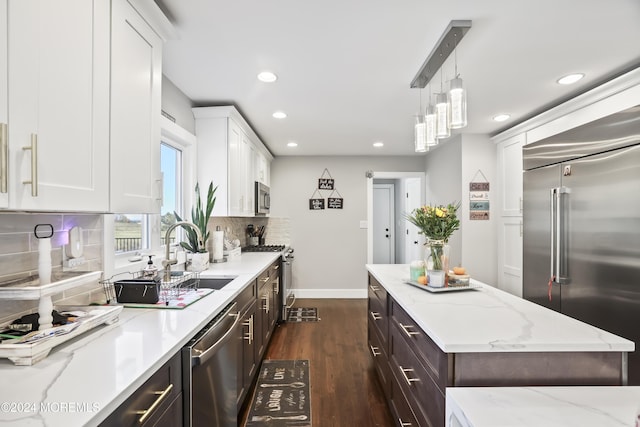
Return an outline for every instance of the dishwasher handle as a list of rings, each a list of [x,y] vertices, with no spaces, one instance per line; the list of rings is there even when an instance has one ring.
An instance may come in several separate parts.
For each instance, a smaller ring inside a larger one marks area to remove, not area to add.
[[[214,343],[206,349],[198,354],[197,355],[193,354],[191,357],[192,361],[192,366],[202,365],[208,361],[216,352],[222,346],[231,339],[233,339],[235,331],[240,321],[240,316],[238,312],[234,313],[230,310],[227,315],[229,316],[236,317],[231,327]],[[194,352],[200,350],[193,349]]]

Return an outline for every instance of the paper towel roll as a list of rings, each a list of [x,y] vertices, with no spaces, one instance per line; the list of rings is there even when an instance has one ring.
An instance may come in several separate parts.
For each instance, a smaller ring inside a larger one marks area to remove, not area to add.
[[[213,260],[219,260],[223,259],[224,232],[225,231],[213,231]]]
[[[51,238],[40,238],[38,241],[38,269],[40,284],[42,285],[51,283],[52,260],[51,255]]]

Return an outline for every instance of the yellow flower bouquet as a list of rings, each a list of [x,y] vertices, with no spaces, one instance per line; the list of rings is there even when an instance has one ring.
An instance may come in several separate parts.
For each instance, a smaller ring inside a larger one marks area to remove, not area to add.
[[[447,243],[453,232],[459,229],[460,225],[460,221],[457,217],[457,212],[460,207],[459,201],[457,204],[450,203],[446,206],[442,205],[431,206],[427,205],[414,209],[411,214],[406,215],[407,220],[420,229],[419,233],[424,235],[427,239],[426,244],[431,245],[431,252],[435,270],[442,270],[442,246]]]

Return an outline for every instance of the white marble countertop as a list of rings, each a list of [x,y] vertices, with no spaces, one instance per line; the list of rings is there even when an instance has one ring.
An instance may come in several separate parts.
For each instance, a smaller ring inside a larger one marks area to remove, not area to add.
[[[32,366],[15,366],[7,359],[0,360],[0,376],[3,384],[0,388],[0,425],[25,426],[93,426],[99,424],[160,367],[180,350],[182,346],[230,302],[255,278],[279,257],[280,253],[243,253],[240,259],[213,265],[200,276],[238,276],[222,290],[217,291],[181,310],[169,309],[123,309],[118,322],[109,326],[101,326],[53,349],[48,357]]]
[[[446,388],[446,427],[498,427],[502,426],[535,427],[610,427],[617,426],[638,427],[640,420],[640,387],[511,387],[497,388],[489,387],[463,388]]]
[[[494,352],[530,352],[601,351],[630,352],[635,350],[633,342],[487,285],[474,281],[483,287],[479,289],[442,293],[432,293],[404,283],[409,278],[409,265],[369,264],[367,269],[399,304],[445,353]]]

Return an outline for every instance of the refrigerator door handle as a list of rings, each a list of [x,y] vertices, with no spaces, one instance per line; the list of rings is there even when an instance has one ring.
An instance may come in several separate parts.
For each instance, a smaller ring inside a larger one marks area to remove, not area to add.
[[[565,207],[563,201],[563,195],[568,194],[572,191],[567,187],[559,187],[551,189],[551,198],[552,196],[551,209],[551,279],[553,283],[564,284],[569,283],[567,272],[563,270],[566,263],[566,248],[564,224],[563,217],[564,219]]]
[[[550,224],[551,228],[550,233],[550,276],[549,286],[555,282],[557,276],[555,266],[556,268],[556,252],[557,244],[556,246],[557,212],[557,192],[558,188],[552,188],[550,191]]]

